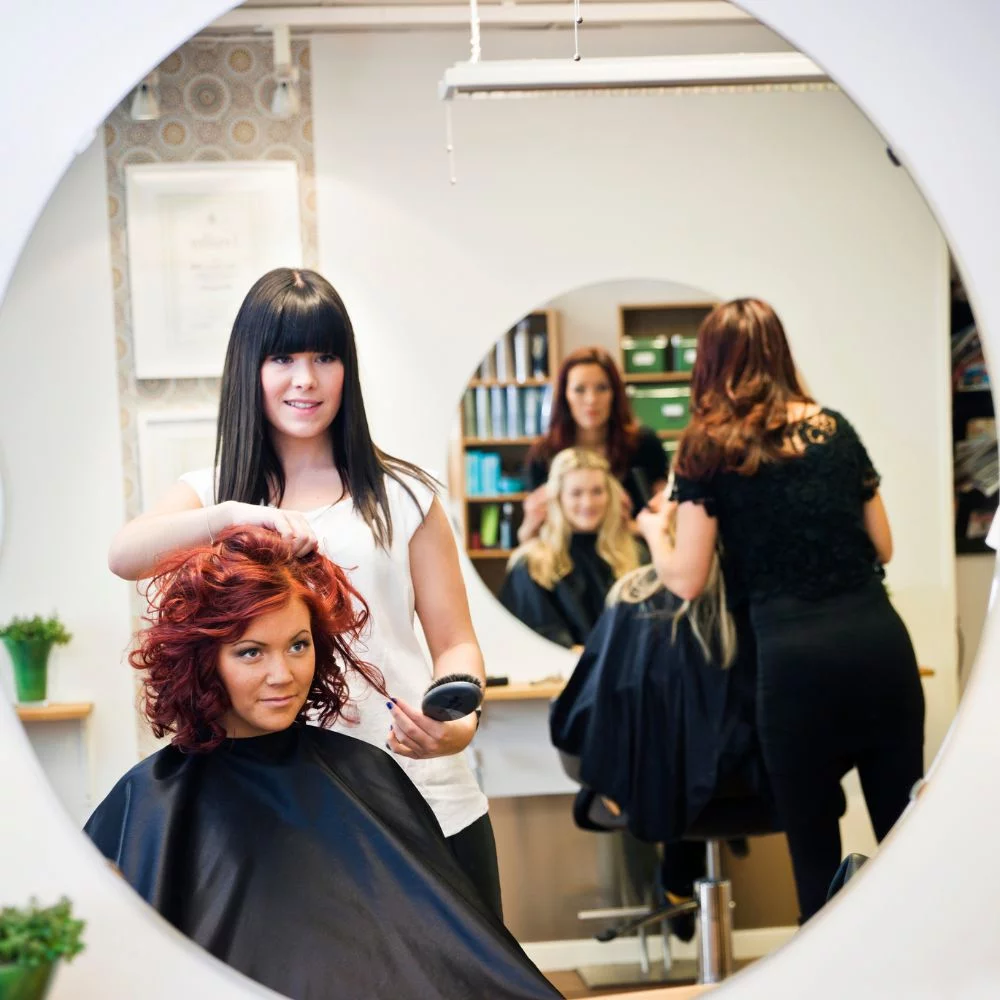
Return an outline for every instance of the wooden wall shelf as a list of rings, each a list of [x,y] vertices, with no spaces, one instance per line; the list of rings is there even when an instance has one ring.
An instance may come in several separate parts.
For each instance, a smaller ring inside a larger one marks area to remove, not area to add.
[[[86,719],[93,711],[93,702],[79,702],[75,703],[51,703],[44,705],[16,705],[17,713],[22,722],[55,722]]]
[[[549,700],[559,695],[565,687],[566,681],[562,680],[555,681],[545,681],[537,683],[514,683],[506,685],[488,686],[484,693],[486,701],[494,701]]]

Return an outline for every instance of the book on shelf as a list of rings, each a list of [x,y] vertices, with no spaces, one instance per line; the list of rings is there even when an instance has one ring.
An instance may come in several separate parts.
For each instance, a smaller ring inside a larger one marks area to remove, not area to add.
[[[513,379],[515,375],[515,365],[514,352],[511,333],[507,331],[495,344],[495,366],[497,380],[506,381]]]
[[[475,390],[475,403],[476,425],[475,436],[485,440],[491,436],[490,403],[489,390],[484,386],[477,386]]]
[[[504,389],[498,386],[494,386],[489,389],[490,397],[490,414],[492,437],[500,438],[506,435],[506,422]]]
[[[473,437],[477,436],[476,402],[475,391],[471,389],[467,389],[463,395],[462,408],[462,432],[464,437]]]
[[[522,319],[517,325],[513,332],[514,376],[518,382],[526,382],[530,376],[532,371],[531,363],[530,324],[529,319]]]

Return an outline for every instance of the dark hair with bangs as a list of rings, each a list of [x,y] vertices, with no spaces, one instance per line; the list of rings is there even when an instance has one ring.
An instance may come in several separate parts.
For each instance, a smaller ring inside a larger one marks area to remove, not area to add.
[[[381,546],[387,549],[392,541],[392,527],[384,476],[392,476],[417,503],[403,476],[410,475],[433,491],[439,484],[419,467],[382,452],[372,441],[361,391],[357,353],[352,323],[341,298],[328,281],[312,270],[281,268],[266,273],[251,288],[240,307],[229,339],[222,380],[215,458],[219,474],[216,500],[280,504],[285,490],[285,474],[269,435],[263,405],[260,370],[267,357],[305,352],[328,353],[341,359],[345,370],[341,406],[329,429],[335,465],[354,504]]]

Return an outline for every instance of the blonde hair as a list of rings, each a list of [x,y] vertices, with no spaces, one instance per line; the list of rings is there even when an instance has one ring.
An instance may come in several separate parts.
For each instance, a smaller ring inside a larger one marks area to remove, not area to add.
[[[725,583],[721,567],[720,554],[718,548],[713,556],[708,578],[703,594],[692,600],[684,601],[672,615],[672,641],[676,641],[678,625],[685,617],[706,659],[710,661],[716,658],[723,668],[728,668],[735,661],[737,650],[737,636],[735,622],[727,607]],[[618,603],[638,604],[644,602],[665,589],[653,565],[642,566],[618,580],[609,593],[607,600],[609,606]],[[667,534],[673,542],[676,529],[676,510],[667,521]]]
[[[635,569],[639,563],[639,550],[623,515],[625,490],[611,472],[609,464],[599,453],[575,446],[559,452],[552,461],[546,486],[548,497],[547,517],[537,536],[515,550],[508,563],[508,571],[524,561],[531,579],[548,591],[574,569],[569,549],[573,529],[567,520],[561,504],[561,496],[566,477],[570,472],[593,470],[602,472],[608,494],[608,507],[597,534],[596,553],[609,565],[616,580]]]

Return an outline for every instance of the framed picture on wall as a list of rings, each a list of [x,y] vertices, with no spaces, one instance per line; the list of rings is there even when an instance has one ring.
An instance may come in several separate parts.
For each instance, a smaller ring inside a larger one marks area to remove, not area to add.
[[[214,377],[221,375],[227,341],[239,306],[254,281],[271,268],[302,266],[302,251],[297,164],[288,161],[129,164],[126,168],[126,208],[129,276],[136,378],[143,379]]]
[[[141,508],[144,512],[149,510],[183,474],[213,466],[214,458],[217,412],[214,408],[152,410],[141,412],[138,419],[138,431]]]

